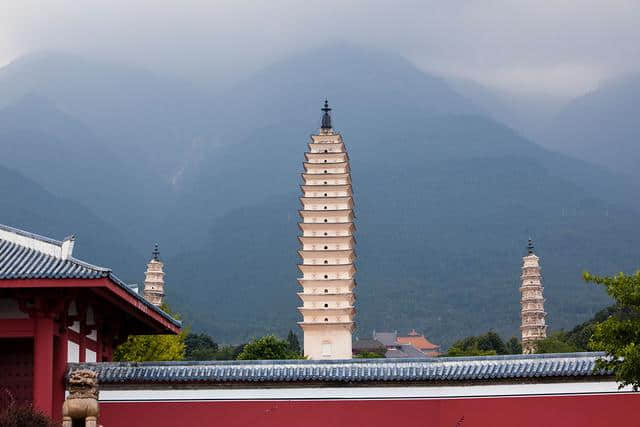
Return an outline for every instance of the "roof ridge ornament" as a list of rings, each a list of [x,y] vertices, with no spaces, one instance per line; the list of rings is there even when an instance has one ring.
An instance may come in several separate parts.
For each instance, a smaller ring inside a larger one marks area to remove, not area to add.
[[[527,252],[528,250],[528,255],[530,255],[534,254],[534,247],[532,238],[531,237],[528,239]]]
[[[331,118],[330,114],[329,114],[332,109],[329,106],[328,101],[325,97],[324,106],[321,110],[323,113],[322,120],[321,129],[325,130],[329,130],[332,129],[332,125]]]
[[[155,243],[153,252],[152,253],[153,257],[152,259],[156,261],[159,261],[159,253],[160,255],[159,248],[159,244],[157,243]]]

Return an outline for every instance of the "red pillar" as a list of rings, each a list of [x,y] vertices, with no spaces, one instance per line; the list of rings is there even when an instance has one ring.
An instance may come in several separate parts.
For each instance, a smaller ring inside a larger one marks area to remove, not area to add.
[[[54,320],[48,317],[39,317],[35,318],[34,349],[33,388],[33,406],[48,415],[52,417],[53,391],[53,360]]]
[[[84,329],[81,325],[80,329],[79,348],[79,362],[82,363],[86,362],[86,339]]]
[[[52,412],[53,420],[57,422],[62,419],[62,405],[64,401],[66,385],[65,376],[67,367],[68,355],[68,331],[65,327],[61,333],[54,339],[54,356],[53,391],[53,407]]]

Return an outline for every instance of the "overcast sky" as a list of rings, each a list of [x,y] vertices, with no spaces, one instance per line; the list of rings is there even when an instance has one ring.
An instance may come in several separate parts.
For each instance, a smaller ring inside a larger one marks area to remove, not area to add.
[[[599,81],[619,74],[640,71],[640,0],[568,0],[388,1],[182,0],[82,0],[0,0],[0,65],[26,53],[39,50],[62,50],[134,64],[195,80],[206,80],[214,87],[230,82],[294,52],[336,41],[343,41],[395,51],[405,56],[421,68],[444,74],[471,78],[487,84],[515,91],[560,93],[566,95],[580,94],[596,86]]]

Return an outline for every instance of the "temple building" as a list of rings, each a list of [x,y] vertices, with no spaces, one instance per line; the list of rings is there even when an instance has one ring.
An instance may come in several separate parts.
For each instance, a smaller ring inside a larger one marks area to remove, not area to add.
[[[527,250],[527,254],[523,259],[520,293],[521,291],[521,323],[522,343],[523,353],[528,354],[535,353],[535,342],[542,339],[546,338],[546,329],[544,305],[543,288],[541,281],[541,277],[539,261],[539,257],[535,255],[533,243],[531,239],[529,239]]]
[[[75,238],[71,236],[60,241],[0,224],[0,391],[0,410],[8,404],[6,396],[20,403],[28,403],[55,420],[60,420],[65,391],[65,377],[68,363],[101,362],[111,361],[116,347],[131,334],[175,334],[181,331],[181,323],[134,291],[109,269],[84,262],[73,256]]]
[[[144,297],[154,305],[159,307],[162,305],[164,296],[164,279],[163,264],[159,258],[159,251],[158,244],[156,244],[152,253],[152,258],[148,264],[145,274],[144,291]]]
[[[299,239],[301,246],[299,253],[302,260],[298,267],[302,274],[298,281],[303,290],[298,294],[303,303],[299,309],[304,319],[299,323],[304,333],[304,354],[311,359],[350,359],[352,355],[352,333],[354,329],[354,316],[355,258],[354,219],[352,190],[348,155],[340,133],[333,130],[328,102],[325,100],[321,127],[318,134],[312,135],[305,156],[303,179],[299,228],[301,232]]]

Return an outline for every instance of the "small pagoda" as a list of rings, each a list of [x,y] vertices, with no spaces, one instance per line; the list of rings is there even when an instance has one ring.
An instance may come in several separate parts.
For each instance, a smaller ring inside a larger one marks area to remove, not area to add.
[[[523,257],[523,261],[520,292],[521,292],[521,326],[523,354],[530,354],[535,353],[535,345],[536,341],[546,338],[546,329],[544,305],[543,288],[541,281],[541,271],[539,263],[539,257],[535,255],[533,243],[529,238],[527,249],[527,255]]]
[[[144,291],[144,297],[155,306],[160,307],[162,306],[164,295],[164,279],[163,264],[160,260],[159,256],[160,254],[158,244],[156,244],[152,253],[152,258],[147,265],[147,269],[145,273]]]
[[[303,303],[299,309],[304,319],[299,324],[304,333],[304,354],[311,359],[350,359],[352,355],[352,333],[354,329],[354,315],[355,261],[354,216],[349,160],[341,134],[333,130],[328,102],[325,99],[320,132],[311,136],[305,156],[303,179],[299,228],[301,232],[299,239],[301,246],[299,253],[302,262],[298,266],[302,274],[298,281],[303,290],[298,294]]]

